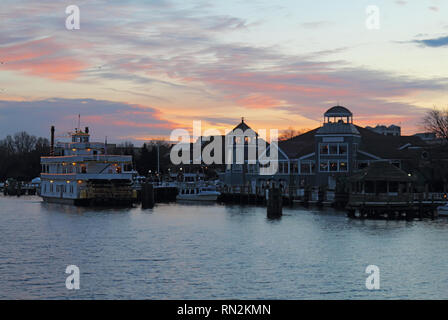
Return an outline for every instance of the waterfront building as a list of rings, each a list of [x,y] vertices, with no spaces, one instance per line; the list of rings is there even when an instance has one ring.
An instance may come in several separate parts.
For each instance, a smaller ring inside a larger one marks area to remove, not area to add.
[[[335,106],[325,112],[322,126],[287,140],[278,142],[278,172],[268,176],[260,174],[260,164],[257,159],[256,163],[251,165],[246,159],[244,165],[236,164],[227,165],[225,169],[220,175],[221,181],[226,185],[261,186],[273,181],[284,186],[292,186],[296,188],[315,187],[324,187],[331,190],[335,190],[338,183],[345,183],[349,177],[367,167],[372,163],[385,161],[399,168],[417,179],[416,187],[425,188],[430,183],[429,188],[446,189],[448,178],[448,171],[443,168],[448,168],[448,155],[439,149],[433,148],[417,136],[385,135],[356,125],[351,111],[342,106]],[[236,128],[250,129],[246,122],[242,121]],[[269,145],[266,152],[271,152]]]

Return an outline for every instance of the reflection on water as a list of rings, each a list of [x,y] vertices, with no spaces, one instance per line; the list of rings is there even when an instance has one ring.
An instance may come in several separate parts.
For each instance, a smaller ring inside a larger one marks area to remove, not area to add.
[[[284,208],[282,219],[271,220],[266,218],[266,208],[249,206],[227,206],[186,202],[175,204],[162,204],[147,210],[136,208],[85,208],[43,203],[36,197],[0,197],[0,298],[7,298],[156,299],[262,299],[346,299],[413,298],[448,299],[448,280],[446,244],[448,239],[448,219],[420,221],[367,221],[347,219],[344,213],[328,209]],[[81,290],[71,292],[65,288],[65,267],[72,264],[77,265],[81,273]],[[365,289],[365,268],[371,264],[377,265],[381,272],[381,288],[378,292]]]

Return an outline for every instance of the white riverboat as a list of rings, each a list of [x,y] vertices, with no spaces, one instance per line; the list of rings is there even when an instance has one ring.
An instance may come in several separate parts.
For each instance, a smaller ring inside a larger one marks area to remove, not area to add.
[[[132,187],[132,177],[135,172],[132,167],[132,156],[124,155],[113,155],[107,154],[107,144],[99,142],[90,142],[90,136],[88,127],[83,131],[79,129],[70,134],[71,142],[54,142],[54,127],[51,127],[51,146],[50,156],[41,157],[42,173],[41,171],[40,195],[45,201],[78,205],[131,205],[136,198],[136,193]]]

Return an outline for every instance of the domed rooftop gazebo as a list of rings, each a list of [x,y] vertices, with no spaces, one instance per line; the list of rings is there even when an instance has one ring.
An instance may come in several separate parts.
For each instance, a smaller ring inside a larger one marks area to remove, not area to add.
[[[324,115],[324,123],[353,123],[353,115],[351,111],[344,107],[339,105],[331,108],[326,111]]]

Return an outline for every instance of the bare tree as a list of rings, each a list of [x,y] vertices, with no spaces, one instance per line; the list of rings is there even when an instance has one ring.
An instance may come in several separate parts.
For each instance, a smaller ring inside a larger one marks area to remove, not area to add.
[[[37,139],[35,136],[30,135],[26,132],[22,131],[23,132],[19,132],[14,135],[14,142],[15,150],[19,153],[27,153],[32,151],[35,147]]]
[[[434,133],[438,138],[443,139],[448,142],[448,108],[440,109],[435,108],[428,111],[423,119],[423,125],[426,131]]]
[[[298,130],[291,128],[293,127],[289,127],[286,129],[281,131],[281,132],[278,138],[281,141],[288,140],[294,137],[302,134],[310,130],[308,129],[298,129]]]
[[[121,153],[119,154],[126,155],[133,155],[134,153],[134,145],[133,143],[129,141],[125,141],[125,142],[119,144],[114,152]]]

